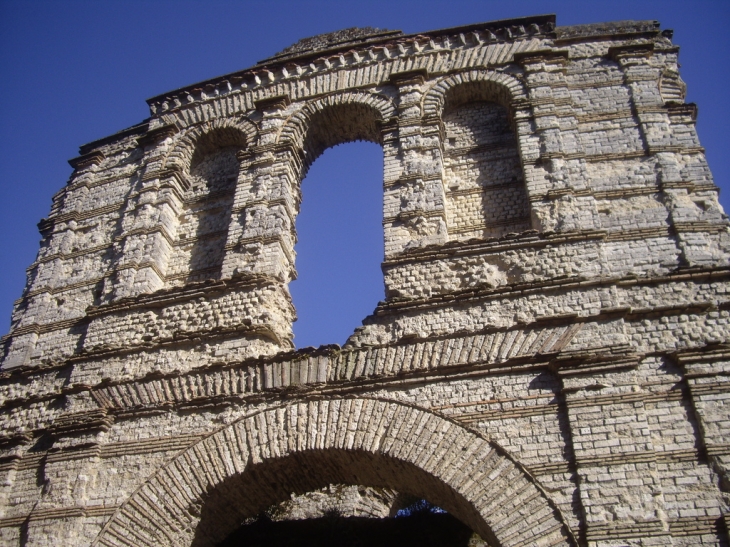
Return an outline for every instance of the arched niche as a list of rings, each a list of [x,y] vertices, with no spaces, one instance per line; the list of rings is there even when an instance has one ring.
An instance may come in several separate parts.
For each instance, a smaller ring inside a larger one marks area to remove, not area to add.
[[[523,232],[530,229],[530,211],[514,126],[509,109],[498,102],[493,90],[482,82],[469,82],[453,88],[446,94],[442,118],[444,131],[443,152],[444,183],[447,225],[450,239],[461,240],[480,238],[500,237],[508,233]]]
[[[193,145],[183,148],[171,159],[183,164],[185,185],[183,189],[181,207],[178,215],[174,241],[167,272],[168,286],[177,286],[187,283],[221,278],[225,255],[228,230],[230,224],[233,204],[240,168],[237,154],[248,146],[248,136],[238,127],[227,126],[213,127],[194,136]]]
[[[523,153],[526,146],[523,128],[517,123],[525,114],[520,111],[523,89],[512,77],[497,73],[475,71],[449,77],[437,83],[425,94],[423,105],[425,113],[438,116],[442,124],[443,178],[447,225],[450,240],[500,237],[506,234],[523,232],[532,229],[523,162]]]
[[[215,546],[247,519],[270,505],[288,499],[292,493],[302,493],[332,483],[388,487],[427,499],[441,506],[497,547],[528,544],[577,545],[562,515],[533,478],[498,445],[448,419],[416,407],[391,401],[360,398],[338,398],[294,403],[254,413],[221,429],[184,451],[147,480],[112,516],[95,540],[93,546]]]
[[[194,157],[198,154],[204,153],[228,146],[237,146],[246,148],[256,141],[258,133],[256,125],[249,119],[242,117],[238,118],[221,118],[188,126],[183,129],[173,137],[173,141],[161,161],[160,168],[162,172],[177,171],[183,173],[189,172]]]

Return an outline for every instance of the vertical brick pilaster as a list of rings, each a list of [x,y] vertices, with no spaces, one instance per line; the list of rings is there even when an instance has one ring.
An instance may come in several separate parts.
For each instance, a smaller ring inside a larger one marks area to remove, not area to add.
[[[434,244],[442,244],[448,242],[443,181],[443,165],[441,139],[438,120],[423,120],[420,105],[426,75],[421,72],[391,75],[391,82],[397,87],[399,95],[398,121],[396,125],[383,127],[384,165],[384,209],[385,251],[386,257],[394,255],[406,249]]]
[[[285,283],[295,278],[294,249],[296,238],[294,231],[295,218],[299,208],[300,196],[297,174],[301,171],[301,158],[299,152],[290,146],[269,145],[252,149],[239,155],[241,167],[226,248],[226,256],[223,266],[223,277],[233,277],[249,273],[264,274]]]
[[[149,132],[138,139],[138,144],[146,149],[145,168],[134,191],[127,197],[125,209],[122,213],[121,232],[114,244],[115,253],[118,257],[112,271],[108,272],[103,291],[102,299],[107,302],[158,290],[164,287],[167,262],[171,254],[177,219],[181,209],[184,190],[187,184],[184,174],[179,168],[163,170],[162,166],[164,154],[167,149],[166,141],[176,130],[170,126],[162,126]]]
[[[690,104],[664,103],[660,87],[663,65],[654,58],[654,44],[641,44],[609,48],[609,55],[622,69],[626,84],[629,89],[635,117],[644,140],[646,152],[655,159],[661,198],[667,208],[669,225],[676,236],[681,265],[692,266],[726,263],[722,256],[730,246],[727,230],[728,223],[717,201],[717,194],[706,187],[713,187],[710,176],[709,185],[700,180],[695,181],[693,175],[705,164],[704,149],[700,146],[694,126],[697,108]]]
[[[152,171],[143,176],[136,191],[128,200],[122,221],[122,232],[115,244],[115,249],[118,257],[108,283],[104,288],[104,300],[111,301],[152,292],[164,288],[167,263],[172,251],[177,223],[177,217],[182,209],[182,203],[186,182],[183,174],[178,170],[165,172]]]
[[[730,492],[730,350],[725,346],[717,346],[706,350],[694,352],[690,351],[677,354],[676,359],[682,368],[689,390],[691,405],[699,426],[698,447],[712,469],[718,476],[717,486],[726,498]],[[730,532],[727,527],[727,522],[730,518],[730,514],[726,511],[723,517],[725,525],[720,528],[726,540],[730,542]]]
[[[588,546],[602,545],[605,540],[628,540],[632,538],[645,538],[651,542],[646,545],[673,545],[663,508],[662,487],[656,471],[657,467],[646,413],[643,404],[634,395],[640,388],[634,381],[631,371],[618,369],[604,372],[600,377],[563,373],[563,389],[574,451],[575,465],[579,478],[579,491],[584,520],[584,537]],[[620,400],[626,395],[626,403]]]
[[[546,172],[541,184],[527,176],[528,195],[531,203],[534,227],[544,231],[558,231],[598,228],[598,223],[595,200],[588,192],[584,152],[578,129],[579,122],[574,112],[566,75],[570,63],[568,50],[549,50],[528,52],[517,55],[516,59],[524,68],[529,103],[534,121],[534,134],[539,140],[539,161]]]

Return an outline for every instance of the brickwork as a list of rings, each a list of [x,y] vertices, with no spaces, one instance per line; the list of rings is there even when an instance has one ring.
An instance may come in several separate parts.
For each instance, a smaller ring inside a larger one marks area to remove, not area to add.
[[[446,136],[444,147],[444,183],[446,195],[447,227],[451,239],[464,240],[474,238],[499,237],[509,233],[519,233],[531,229],[529,209],[516,141],[505,109],[496,103],[472,102],[445,113],[443,119]]]
[[[729,226],[695,130],[696,106],[687,103],[671,35],[652,20],[558,27],[549,15],[409,35],[377,29],[351,29],[306,39],[251,68],[150,99],[148,121],[80,148],[73,175],[39,225],[43,240],[4,342],[0,374],[0,544],[12,546],[216,546],[264,510],[278,520],[315,519],[334,511],[343,516],[388,518],[413,496],[438,504],[475,531],[474,545],[658,546],[728,545],[730,491],[730,301]],[[294,351],[292,324],[297,314],[287,284],[296,277],[295,224],[306,170],[327,148],[357,139],[383,147],[384,299],[344,345]]]

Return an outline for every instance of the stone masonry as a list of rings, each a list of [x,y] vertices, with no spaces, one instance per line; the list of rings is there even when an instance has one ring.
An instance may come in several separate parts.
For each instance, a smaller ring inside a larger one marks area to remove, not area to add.
[[[595,547],[728,545],[730,478],[730,242],[728,224],[695,130],[696,105],[687,103],[671,32],[648,20],[556,28],[554,16],[540,16],[413,34],[375,29],[350,29],[303,40],[249,69],[151,98],[149,120],[81,148],[71,177],[40,224],[42,243],[4,341],[0,377],[0,544],[10,546],[214,546],[265,509],[281,518],[312,518],[334,508],[344,515],[388,517],[404,495],[429,500],[455,516],[493,547],[526,545]],[[356,139],[383,146],[384,299],[344,345],[294,351],[292,325],[296,316],[287,285],[295,276],[295,224],[306,170],[328,147]]]

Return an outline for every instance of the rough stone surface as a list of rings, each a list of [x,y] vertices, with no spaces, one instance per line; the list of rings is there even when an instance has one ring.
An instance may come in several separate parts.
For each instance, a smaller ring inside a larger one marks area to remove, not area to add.
[[[55,196],[50,215],[39,224],[43,239],[4,341],[0,375],[0,544],[11,546],[213,546],[264,510],[279,519],[312,519],[328,514],[389,518],[404,495],[428,500],[452,513],[492,546],[658,546],[727,545],[730,478],[730,263],[728,224],[695,130],[696,107],[684,102],[685,88],[678,71],[678,49],[653,20],[556,27],[552,15],[420,33],[353,29],[304,40],[252,68],[152,98],[149,121],[82,147],[69,183]],[[315,158],[331,146],[361,138],[382,145],[386,297],[343,346],[293,351],[291,324],[296,317],[287,285],[295,276],[294,230],[302,180]]]

